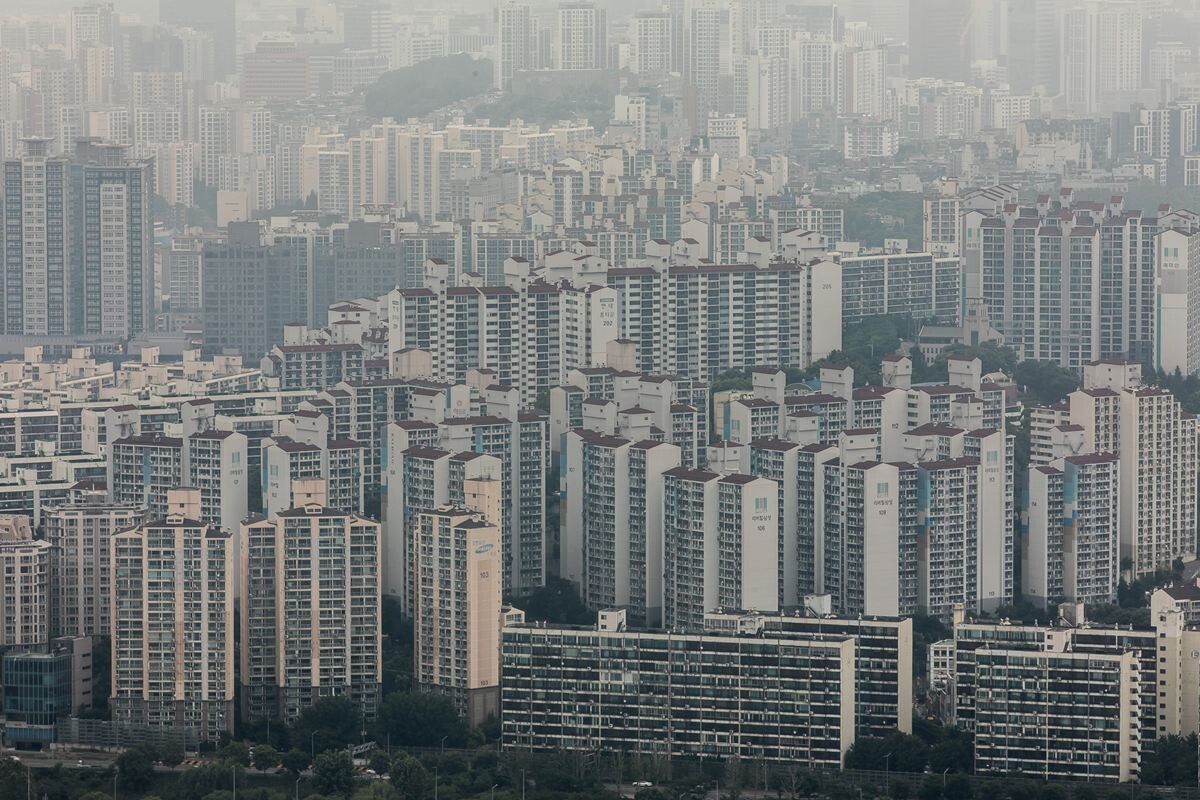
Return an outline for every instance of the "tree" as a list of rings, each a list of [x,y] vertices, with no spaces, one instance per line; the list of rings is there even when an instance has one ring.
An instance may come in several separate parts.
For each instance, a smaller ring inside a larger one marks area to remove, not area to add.
[[[492,89],[493,63],[486,59],[475,60],[464,53],[430,59],[414,65],[385,73],[375,84],[367,88],[364,99],[365,107],[371,115],[380,117],[389,116],[401,119],[424,115],[434,110],[465,99],[485,94]]]
[[[635,796],[635,800],[672,800],[672,795],[662,788],[655,787],[644,788],[636,792]]]
[[[946,778],[943,793],[945,800],[969,800],[972,796],[973,792],[973,788],[969,778],[962,774],[951,775]]]
[[[991,342],[984,342],[978,345],[948,345],[938,357],[937,361],[944,363],[951,356],[969,356],[978,357],[981,362],[983,374],[999,371],[1004,373],[1010,377],[1014,376],[1017,366],[1017,353],[1010,348]]]
[[[294,776],[299,776],[310,764],[310,754],[297,748],[293,748],[286,753],[282,757],[281,763],[286,770]]]
[[[432,783],[429,775],[419,760],[407,754],[402,754],[397,756],[393,763],[390,773],[392,786],[398,791],[403,800],[423,800],[428,794]]]
[[[263,771],[276,767],[280,762],[280,754],[274,747],[268,744],[262,744],[256,746],[253,750],[253,763],[256,769]]]
[[[347,796],[353,787],[354,776],[352,759],[348,752],[338,750],[324,752],[318,755],[312,767],[313,785],[318,792],[329,795]]]
[[[447,747],[460,747],[465,744],[467,732],[452,703],[444,696],[420,693],[392,693],[381,704],[373,730],[373,738],[377,741],[391,740],[392,744],[402,746],[425,746],[438,743],[445,737]]]
[[[729,370],[716,375],[711,382],[710,390],[713,394],[726,391],[749,391],[752,387],[752,380],[748,371],[742,370]]]
[[[243,767],[249,767],[251,762],[251,754],[249,749],[243,742],[231,741],[221,748],[218,754],[219,759],[225,762]]]
[[[974,765],[973,739],[969,734],[950,728],[942,740],[931,747],[928,761],[930,772],[937,774],[948,771],[952,773],[972,773]]]
[[[1051,362],[1026,360],[1018,363],[1012,377],[1014,382],[1023,388],[1025,395],[1037,403],[1043,405],[1051,405],[1064,399],[1080,385],[1076,374]]]
[[[583,604],[573,584],[560,578],[548,578],[546,585],[527,597],[514,600],[513,604],[524,611],[529,622],[542,621],[560,624],[589,624],[595,621],[595,614]]]
[[[144,746],[138,746],[125,751],[119,755],[115,762],[115,767],[117,771],[117,782],[120,787],[132,791],[140,791],[148,786],[153,776],[155,754],[148,748]]]
[[[176,741],[167,741],[158,749],[158,759],[164,766],[173,767],[181,765],[185,758],[185,753],[182,747]]]
[[[362,727],[359,707],[344,695],[323,698],[307,708],[301,713],[292,731],[292,740],[300,747],[310,745],[317,754],[332,749],[341,749],[360,741]]]
[[[391,766],[391,759],[385,751],[379,750],[375,750],[371,755],[367,766],[378,775],[383,775],[389,773]]]
[[[0,756],[0,785],[12,785],[19,782],[23,784],[26,779],[26,773],[28,769],[21,761],[14,757]]]
[[[400,794],[395,788],[391,786],[389,781],[382,781],[376,780],[368,783],[364,786],[356,790],[353,795],[353,800],[400,800]]]
[[[1143,761],[1141,771],[1141,782],[1145,784],[1172,786],[1195,784],[1197,772],[1197,745],[1195,734],[1186,737],[1176,736],[1164,736],[1155,740],[1149,751],[1143,750]]]
[[[923,772],[928,762],[929,747],[917,737],[905,734],[895,733],[885,738],[873,737],[864,737],[857,739],[846,756],[846,767],[868,770],[880,770],[889,769],[893,772]]]

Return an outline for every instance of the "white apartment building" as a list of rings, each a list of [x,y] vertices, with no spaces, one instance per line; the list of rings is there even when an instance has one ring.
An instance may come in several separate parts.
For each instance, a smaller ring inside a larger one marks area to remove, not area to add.
[[[642,12],[635,15],[633,19],[634,30],[631,51],[631,71],[643,76],[665,75],[671,71],[673,62],[673,20],[670,14],[663,12]]]
[[[1091,604],[1115,603],[1119,571],[1119,523],[1120,485],[1119,460],[1114,454],[1068,455],[1049,464],[1030,467],[1028,533],[1023,546],[1022,588],[1026,597],[1040,607],[1051,608],[1061,601]]]
[[[682,465],[679,447],[646,439],[637,441],[576,428],[566,435],[560,471],[565,488],[565,517],[560,534],[560,576],[579,585],[582,601],[592,609],[625,608],[631,620],[640,626],[657,627],[662,625],[664,553],[663,509],[665,473]]]
[[[604,69],[608,67],[608,35],[606,10],[596,2],[564,2],[559,4],[557,11],[557,24],[556,55],[558,68],[564,70],[587,70]]]
[[[679,467],[663,472],[663,626],[675,630],[702,629],[705,613],[723,608],[769,611],[778,610],[777,560],[778,556],[778,490],[774,481],[743,474],[722,474]]]
[[[1196,550],[1196,491],[1197,434],[1196,419],[1184,413],[1177,399],[1167,390],[1141,385],[1139,364],[1114,359],[1086,365],[1082,389],[1072,393],[1068,400],[1070,425],[1082,428],[1081,437],[1058,426],[1060,447],[1076,451],[1055,453],[1056,457],[1097,453],[1115,454],[1119,461],[1119,530],[1121,563],[1128,560],[1135,576],[1147,575]]]
[[[389,456],[384,546],[384,592],[399,599],[407,614],[414,607],[416,580],[414,569],[416,553],[412,549],[414,529],[421,513],[450,504],[464,505],[467,500],[468,481],[491,481],[500,489],[502,463],[498,457],[472,452],[454,453],[426,444],[406,447],[395,456]],[[407,438],[403,425],[394,423],[389,443],[398,443]],[[495,515],[492,509],[483,509],[472,504],[470,511]],[[430,426],[431,443],[437,438],[436,427]],[[499,525],[503,514],[495,520]]]

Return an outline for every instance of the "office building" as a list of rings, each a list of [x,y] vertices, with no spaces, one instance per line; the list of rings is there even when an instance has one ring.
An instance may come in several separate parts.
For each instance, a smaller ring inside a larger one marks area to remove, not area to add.
[[[47,646],[34,649],[12,649],[4,653],[2,665],[4,679],[0,709],[4,713],[5,725],[3,738],[5,746],[48,748],[56,737],[56,723],[61,718],[85,713],[91,710],[93,698],[92,639],[86,636],[55,638]]]

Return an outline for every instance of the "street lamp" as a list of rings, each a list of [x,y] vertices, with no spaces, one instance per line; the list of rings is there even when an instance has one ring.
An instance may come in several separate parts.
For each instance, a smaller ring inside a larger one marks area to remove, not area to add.
[[[445,742],[448,736],[442,736],[440,742],[440,754],[444,755],[444,748]]]
[[[942,779],[942,785],[944,791],[946,784],[946,775],[950,767],[947,767],[942,773]]]
[[[885,791],[890,791],[890,758],[892,754],[891,751],[885,755]]]
[[[497,788],[498,784],[493,784],[490,790],[490,796],[491,800],[494,800],[495,796],[495,789]]]
[[[312,761],[315,761],[315,737],[318,731],[314,730],[310,736],[310,757]]]
[[[522,800],[525,800],[526,786],[526,770],[522,768],[521,772],[522,778]]]
[[[298,776],[295,782],[295,800],[300,800],[299,791],[299,785],[302,778]]]

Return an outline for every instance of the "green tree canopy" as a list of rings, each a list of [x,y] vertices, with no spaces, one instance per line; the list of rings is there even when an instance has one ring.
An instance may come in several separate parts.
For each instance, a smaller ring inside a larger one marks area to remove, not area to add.
[[[292,730],[292,740],[296,747],[311,750],[318,754],[327,750],[344,748],[360,741],[362,734],[362,724],[360,710],[354,702],[345,696],[334,696],[321,699],[301,712]]]
[[[324,752],[318,755],[312,766],[312,776],[313,786],[318,792],[328,795],[345,796],[349,794],[353,787],[354,778],[353,763],[349,753],[342,750]]]
[[[397,692],[386,697],[381,705],[373,731],[375,741],[390,741],[393,746],[423,746],[436,745],[445,737],[447,747],[461,747],[466,743],[467,731],[452,703],[443,696],[421,693],[403,693]]]
[[[256,769],[261,770],[267,770],[272,769],[279,765],[280,761],[280,754],[274,747],[268,744],[261,744],[254,747],[253,752],[253,763]]]
[[[117,773],[117,782],[119,787],[132,791],[139,791],[145,789],[149,784],[153,776],[156,754],[146,746],[138,746],[125,751],[119,755],[114,763]]]

